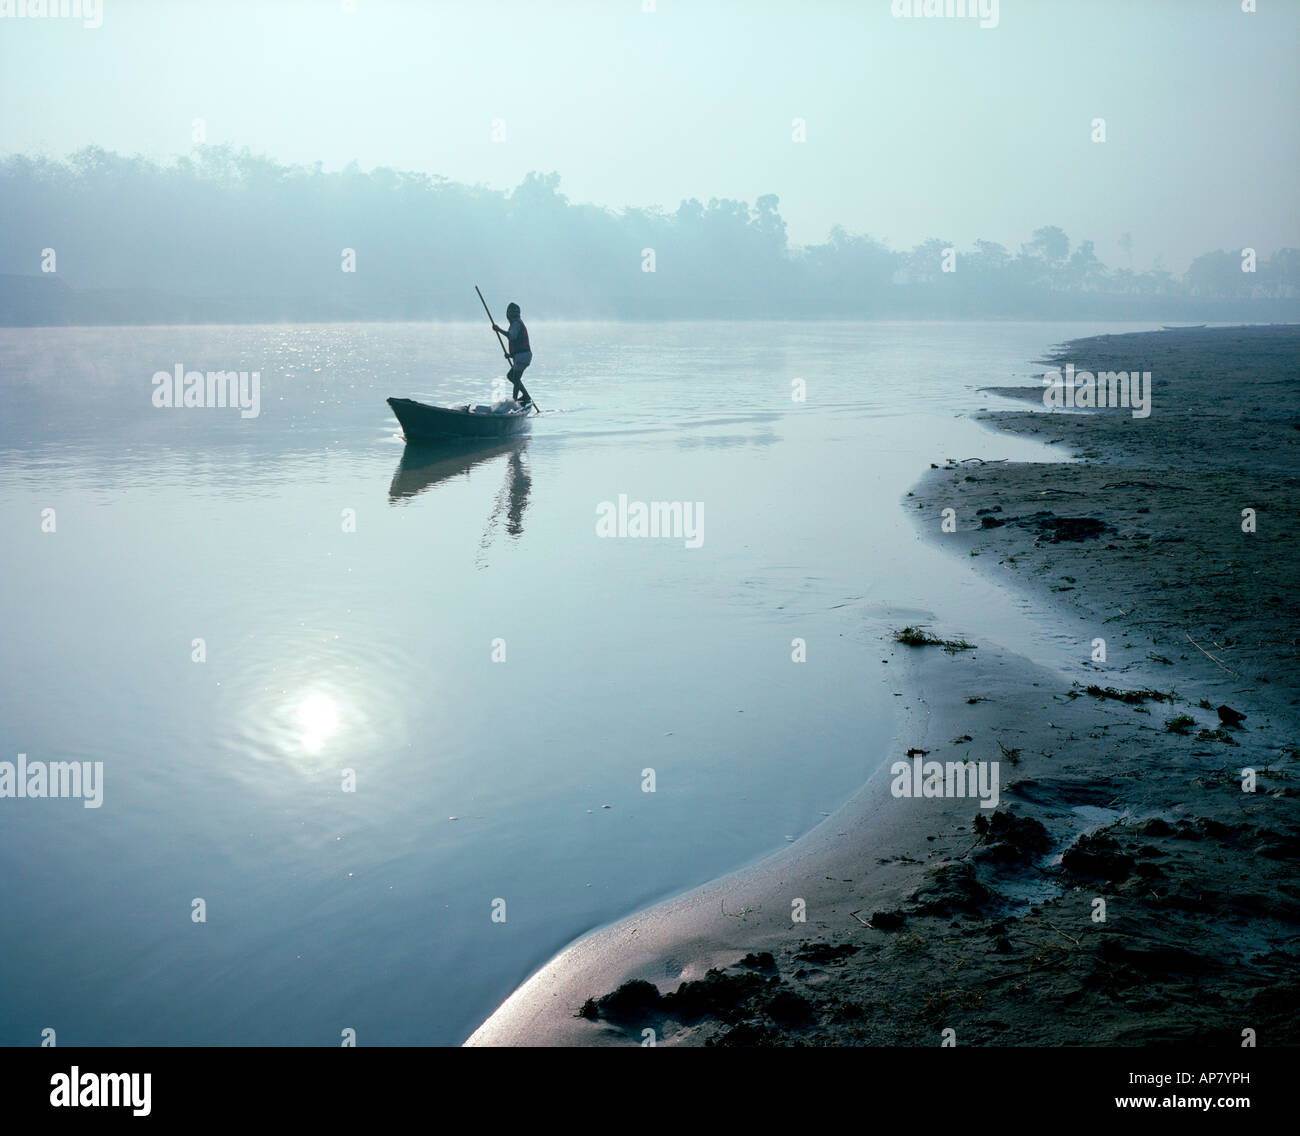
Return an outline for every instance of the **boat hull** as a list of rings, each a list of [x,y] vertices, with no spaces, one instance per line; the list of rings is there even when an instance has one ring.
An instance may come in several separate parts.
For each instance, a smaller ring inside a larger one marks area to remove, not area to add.
[[[500,414],[477,413],[464,408],[450,408],[434,406],[403,398],[388,398],[387,402],[398,420],[407,439],[414,441],[451,438],[473,438],[494,439],[515,437],[527,432],[531,424],[532,408]]]

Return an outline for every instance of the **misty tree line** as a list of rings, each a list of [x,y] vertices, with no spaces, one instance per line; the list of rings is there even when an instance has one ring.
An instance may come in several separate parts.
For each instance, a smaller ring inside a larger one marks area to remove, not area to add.
[[[685,200],[674,210],[628,208],[620,211],[570,202],[559,190],[559,174],[530,173],[513,191],[492,190],[422,173],[292,166],[228,147],[209,146],[165,165],[89,147],[62,161],[13,155],[0,163],[0,195],[6,223],[0,231],[0,273],[39,275],[43,248],[56,250],[58,279],[75,289],[131,290],[132,302],[166,319],[176,296],[243,318],[474,318],[473,281],[505,288],[536,316],[959,316],[1116,315],[1188,300],[1293,300],[1300,296],[1300,250],[1281,249],[1244,272],[1242,250],[1212,251],[1197,258],[1180,278],[1159,267],[1140,272],[1101,264],[1090,240],[1074,245],[1059,227],[1039,228],[1017,251],[983,240],[966,249],[935,238],[905,252],[834,226],[824,244],[791,247],[776,195],[755,202]],[[354,250],[356,272],[344,272],[344,249]]]

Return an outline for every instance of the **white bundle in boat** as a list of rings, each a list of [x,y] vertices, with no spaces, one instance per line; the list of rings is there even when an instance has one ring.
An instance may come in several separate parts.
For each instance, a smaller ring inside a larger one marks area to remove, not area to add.
[[[513,399],[503,399],[491,405],[490,412],[496,414],[503,414],[516,412],[521,409],[520,404]]]

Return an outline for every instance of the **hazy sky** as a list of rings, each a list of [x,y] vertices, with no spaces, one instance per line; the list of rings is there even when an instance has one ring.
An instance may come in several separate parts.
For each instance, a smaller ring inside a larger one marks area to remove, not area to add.
[[[979,237],[1017,247],[1037,225],[1060,224],[1075,241],[1093,238],[1103,261],[1124,266],[1118,236],[1131,231],[1136,268],[1160,256],[1175,271],[1210,248],[1299,246],[1300,158],[1300,1],[1258,0],[1259,13],[1243,14],[1238,0],[1002,0],[996,28],[981,29],[978,19],[894,18],[890,0],[654,0],[297,0],[104,0],[102,28],[88,29],[71,19],[0,18],[0,153],[65,155],[87,144],[160,158],[190,150],[192,119],[205,119],[208,142],[234,144],[292,163],[387,165],[510,189],[531,169],[557,170],[569,198],[617,207],[777,193],[794,243],[819,242],[835,222],[906,248],[932,235],[968,244]],[[1105,117],[1107,142],[1090,141],[1093,118]],[[806,120],[807,142],[791,141],[795,117]],[[506,141],[492,139],[493,119],[505,120]]]

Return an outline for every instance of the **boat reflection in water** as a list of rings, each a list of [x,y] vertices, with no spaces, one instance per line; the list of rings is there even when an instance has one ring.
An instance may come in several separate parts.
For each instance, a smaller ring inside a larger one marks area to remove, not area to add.
[[[400,504],[419,495],[431,487],[504,457],[506,477],[489,516],[481,546],[485,551],[496,526],[504,514],[506,532],[513,538],[523,533],[523,520],[531,487],[531,478],[524,459],[528,438],[503,441],[448,440],[444,442],[407,442],[389,489],[389,504]]]

